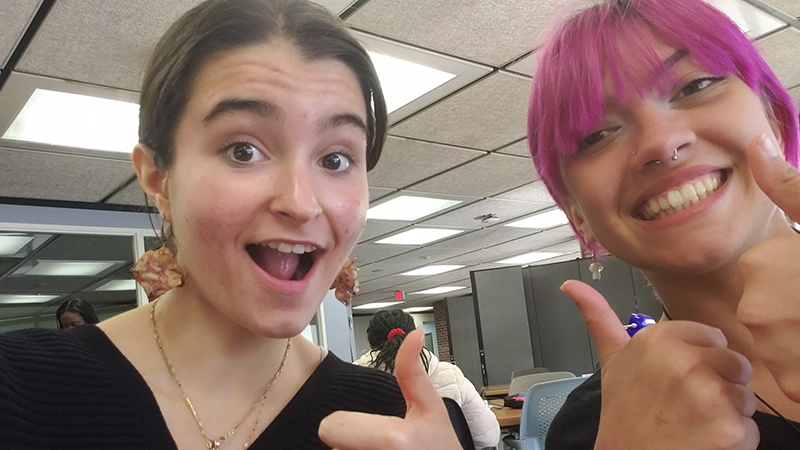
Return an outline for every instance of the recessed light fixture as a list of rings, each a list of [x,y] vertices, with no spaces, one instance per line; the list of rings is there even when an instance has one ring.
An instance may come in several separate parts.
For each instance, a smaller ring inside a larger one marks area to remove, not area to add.
[[[36,88],[2,138],[68,147],[116,152],[130,153],[138,141],[138,120],[139,104],[85,95]]]
[[[569,223],[569,222],[565,214],[559,209],[555,209],[546,212],[534,215],[530,217],[513,222],[505,225],[511,227],[523,228],[544,229]]]
[[[10,257],[15,255],[33,240],[33,236],[23,235],[10,235],[4,234],[0,236],[0,256]]]
[[[411,313],[427,311],[433,310],[433,306],[429,306],[425,307],[411,307],[403,309],[404,312]]]
[[[14,274],[17,275],[40,276],[95,276],[114,266],[124,261],[79,261],[45,260],[36,260],[35,264],[18,269]]]
[[[753,39],[787,25],[785,22],[779,20],[773,16],[764,12],[752,5],[740,0],[707,0],[714,6],[723,12],[731,18],[743,32]]]
[[[535,262],[552,258],[563,255],[562,253],[540,252],[532,252],[524,254],[518,256],[496,262],[499,264],[509,264],[518,265],[529,264]]]
[[[367,214],[367,219],[413,221],[455,205],[462,201],[403,195],[368,209]]]
[[[136,281],[131,279],[117,279],[115,280],[109,280],[95,289],[95,291],[136,291]]]
[[[390,113],[431,91],[454,78],[456,74],[450,73],[413,62],[374,52],[369,53],[379,78],[387,105],[387,112]]]
[[[376,309],[389,307],[404,303],[402,300],[398,302],[375,302],[357,306],[354,306],[353,309]]]
[[[38,304],[45,303],[60,296],[58,295],[49,295],[27,294],[0,294],[0,304]]]
[[[412,292],[411,294],[438,294],[450,292],[467,288],[464,286],[442,286],[434,288],[416,292]]]
[[[430,265],[425,267],[400,274],[407,276],[434,275],[440,274],[465,267],[464,265]]]
[[[408,245],[421,245],[440,240],[463,232],[466,230],[429,228],[415,228],[375,242],[378,244]]]

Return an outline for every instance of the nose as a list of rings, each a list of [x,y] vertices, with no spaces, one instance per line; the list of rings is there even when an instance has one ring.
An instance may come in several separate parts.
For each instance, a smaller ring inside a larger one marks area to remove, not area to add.
[[[637,137],[634,143],[635,147],[630,158],[631,164],[637,169],[654,166],[661,166],[674,165],[681,161],[681,156],[685,156],[685,151],[690,149],[696,141],[696,136],[687,122],[680,113],[673,110],[664,110],[657,105],[649,105],[641,108],[634,114],[637,131]]]
[[[308,167],[301,162],[288,162],[279,169],[279,173],[275,180],[274,195],[270,202],[269,207],[273,214],[289,219],[299,224],[310,222],[322,213],[322,209],[318,200],[313,178]]]

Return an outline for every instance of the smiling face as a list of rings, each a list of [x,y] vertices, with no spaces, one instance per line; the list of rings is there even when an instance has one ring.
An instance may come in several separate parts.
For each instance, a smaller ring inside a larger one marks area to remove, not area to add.
[[[364,225],[368,199],[366,168],[366,106],[356,77],[343,63],[330,59],[307,61],[289,44],[275,42],[224,53],[207,62],[197,76],[175,136],[175,158],[163,181],[163,197],[155,196],[158,207],[172,225],[178,250],[178,262],[188,275],[183,291],[207,302],[238,325],[267,337],[296,336],[309,322],[351,250]]]
[[[674,71],[675,79],[665,90],[654,90],[641,96],[634,92],[626,92],[627,103],[619,101],[612,82],[606,81],[604,90],[609,100],[604,110],[604,121],[585,137],[576,154],[563,157],[561,169],[569,195],[569,214],[573,224],[590,243],[597,242],[617,257],[639,268],[694,274],[714,269],[737,260],[744,251],[766,238],[767,224],[776,216],[776,207],[756,185],[747,162],[747,149],[755,137],[767,132],[780,142],[779,130],[767,117],[761,100],[742,80],[733,75],[717,77],[698,67],[687,52],[656,41],[653,46],[659,55]]]

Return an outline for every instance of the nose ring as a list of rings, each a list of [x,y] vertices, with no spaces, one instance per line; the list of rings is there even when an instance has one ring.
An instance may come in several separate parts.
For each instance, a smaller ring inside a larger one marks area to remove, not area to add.
[[[673,156],[670,158],[674,161],[677,161],[678,157],[677,152],[678,151],[675,147]]]

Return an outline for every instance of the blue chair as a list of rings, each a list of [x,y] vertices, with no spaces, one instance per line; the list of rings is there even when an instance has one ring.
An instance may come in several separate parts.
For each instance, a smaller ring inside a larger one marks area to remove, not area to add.
[[[532,385],[526,393],[521,416],[519,437],[506,436],[502,441],[508,446],[517,450],[545,450],[545,441],[551,423],[556,414],[562,406],[570,392],[587,379],[582,377],[576,377],[543,382]]]

